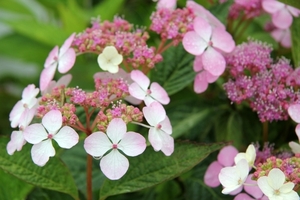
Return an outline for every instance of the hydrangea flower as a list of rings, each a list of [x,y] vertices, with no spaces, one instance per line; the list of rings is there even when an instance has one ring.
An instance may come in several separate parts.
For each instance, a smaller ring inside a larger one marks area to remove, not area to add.
[[[161,150],[166,156],[170,156],[173,153],[174,149],[174,141],[173,137],[169,136],[172,134],[172,127],[169,119],[166,114],[165,110],[161,104],[157,102],[153,102],[148,106],[143,108],[143,113],[145,118],[150,125],[149,133],[148,138],[155,151],[159,151]]]
[[[245,182],[249,172],[249,168],[247,160],[243,159],[236,164],[236,165],[232,167],[226,167],[222,169],[221,170],[219,174],[219,179],[224,188],[222,191],[223,194],[228,194],[232,192],[240,192],[244,183]]]
[[[101,54],[100,53],[97,59],[99,65],[102,70],[107,71],[111,73],[117,73],[119,70],[119,64],[121,64],[123,60],[123,56],[118,53],[117,49],[113,46],[109,46],[105,47]]]
[[[220,52],[230,53],[235,47],[235,43],[231,35],[222,28],[218,27],[213,29],[211,25],[205,20],[201,17],[196,17],[194,20],[194,30],[186,33],[183,39],[183,45],[186,51],[192,54],[197,56],[202,55],[201,57],[203,66],[203,68],[215,76],[220,76],[224,72],[226,65],[225,58]]]
[[[39,88],[35,88],[35,84],[30,84],[23,90],[22,95],[22,99],[17,102],[13,108],[9,115],[9,119],[11,122],[11,127],[14,128],[18,126],[26,126],[30,123],[33,118],[35,113],[36,107],[38,103],[36,96],[39,92]]]
[[[40,166],[44,166],[48,162],[49,158],[55,156],[55,150],[52,144],[52,139],[56,141],[59,146],[66,149],[69,149],[78,143],[79,137],[75,130],[68,126],[62,126],[62,115],[60,111],[56,110],[50,110],[42,119],[42,123],[37,123],[29,125],[24,131],[24,136],[25,140],[33,145],[31,152],[31,156],[34,163]]]
[[[85,139],[84,143],[84,147],[87,153],[95,157],[101,157],[100,168],[107,178],[114,180],[120,179],[127,171],[129,167],[129,161],[120,151],[129,156],[135,156],[139,155],[143,153],[146,147],[146,141],[144,137],[137,133],[133,132],[126,132],[126,125],[124,121],[120,118],[114,118],[109,124],[107,128],[107,134],[100,132],[95,132],[90,135]]]
[[[292,200],[299,200],[299,196],[298,195],[293,189],[295,184],[291,182],[289,182],[285,183],[285,175],[280,169],[276,168],[273,168],[268,174],[268,176],[264,176],[260,177],[257,181],[257,183],[259,187],[266,196],[271,200],[285,199]]]
[[[158,83],[154,82],[151,85],[149,89],[148,88],[150,84],[150,80],[149,79],[144,73],[139,70],[135,70],[131,71],[131,78],[134,82],[129,87],[129,94],[136,98],[144,101],[147,106],[149,106],[152,102],[157,101],[161,103],[162,104],[167,104],[171,101],[167,93],[164,88],[159,85]]]
[[[73,66],[75,62],[76,56],[75,50],[72,48],[70,48],[74,39],[75,35],[75,33],[73,33],[64,43],[59,50],[59,46],[55,46],[51,52],[49,54],[45,62],[43,71],[41,72],[40,79],[40,87],[41,91],[45,90],[53,78],[57,67],[60,73],[65,73],[69,71]]]

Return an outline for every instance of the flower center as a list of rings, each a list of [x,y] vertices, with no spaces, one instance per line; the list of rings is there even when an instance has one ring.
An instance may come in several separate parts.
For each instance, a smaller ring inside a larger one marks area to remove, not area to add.
[[[53,134],[48,134],[48,139],[52,139],[53,138]]]
[[[157,129],[161,129],[162,127],[161,123],[160,125],[159,123],[156,127]]]
[[[280,195],[280,191],[277,189],[278,190],[274,190],[274,195],[279,196]]]
[[[112,147],[113,149],[117,149],[118,145],[117,144],[113,144]]]
[[[150,95],[152,93],[150,89],[147,89],[146,93],[148,94],[146,95]]]
[[[208,44],[208,46],[213,46],[213,42],[211,41],[209,41]]]

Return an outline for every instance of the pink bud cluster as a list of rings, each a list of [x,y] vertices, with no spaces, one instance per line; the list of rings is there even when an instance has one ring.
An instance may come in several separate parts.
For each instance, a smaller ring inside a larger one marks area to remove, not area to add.
[[[77,53],[85,53],[90,52],[100,54],[106,46],[113,46],[117,49],[118,53],[124,57],[127,64],[131,64],[132,68],[137,68],[140,66],[144,66],[152,68],[157,63],[162,61],[162,55],[155,53],[155,47],[148,47],[146,42],[149,38],[149,34],[142,28],[134,28],[134,26],[124,19],[120,17],[115,17],[113,22],[105,21],[101,22],[98,20],[92,22],[92,27],[88,28],[83,32],[78,34],[74,39],[72,46]]]
[[[294,91],[293,86],[297,86],[295,80],[295,73],[288,60],[284,58],[281,58],[276,62],[270,57],[271,47],[263,43],[252,41],[240,45],[230,54],[226,56],[230,77],[228,82],[223,85],[231,102],[240,103],[246,100],[252,109],[258,113],[260,121],[287,120],[288,118],[287,108],[292,103],[298,102],[300,97],[298,92]]]
[[[275,168],[279,168],[282,172],[283,171],[286,177],[286,181],[289,182],[293,182],[297,186],[300,182],[300,154],[297,154],[293,157],[292,157],[284,159],[277,158],[273,156],[267,159],[266,162],[258,164],[256,167],[257,167],[256,171],[254,173],[253,177],[254,179],[258,179],[259,177],[267,175],[271,169]]]
[[[154,12],[151,17],[152,23],[150,27],[150,31],[151,30],[159,34],[160,34],[161,39],[164,40],[172,39],[174,44],[175,45],[179,44],[182,40],[184,35],[189,31],[193,31],[193,20],[195,17],[195,15],[192,9],[190,8],[177,9],[173,10],[165,8],[161,8]]]

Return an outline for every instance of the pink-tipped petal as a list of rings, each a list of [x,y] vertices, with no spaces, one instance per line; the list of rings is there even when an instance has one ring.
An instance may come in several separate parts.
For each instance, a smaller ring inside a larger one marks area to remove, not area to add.
[[[162,146],[161,150],[166,156],[170,156],[174,151],[174,138],[169,135],[165,133],[161,133],[160,137],[161,137],[162,142]]]
[[[67,72],[74,66],[76,58],[76,54],[74,49],[72,48],[68,49],[59,59],[58,67],[58,71],[61,73],[65,73]]]
[[[153,82],[150,87],[151,94],[150,95],[156,100],[162,104],[166,105],[167,104],[170,102],[170,99],[167,93],[163,87],[157,83],[155,82]]]
[[[147,90],[150,84],[150,80],[149,79],[144,73],[139,70],[134,70],[132,71],[131,72],[131,79],[134,81],[145,91]]]
[[[146,94],[145,90],[142,89],[138,84],[134,82],[135,83],[132,83],[129,87],[129,91],[130,95],[138,99],[143,100],[145,99]]]
[[[100,167],[102,171],[106,177],[112,180],[117,180],[121,178],[127,171],[129,167],[129,163],[128,159],[117,150],[112,150],[112,151],[101,159],[100,163]]]
[[[72,79],[72,75],[71,74],[67,74],[63,76],[57,81],[56,85],[58,86],[62,86],[62,85],[66,86],[70,84],[68,83],[70,83]]]
[[[199,94],[200,93],[204,92],[208,87],[208,83],[206,78],[206,74],[204,72],[204,71],[199,73],[195,76],[194,85],[194,91]]]
[[[146,95],[144,99],[144,102],[146,106],[149,106],[151,103],[156,102],[157,102],[152,96],[148,95]]]
[[[298,17],[300,14],[300,10],[291,6],[287,6],[287,8],[291,14],[295,17]]]
[[[159,123],[161,126],[161,130],[170,135],[172,134],[172,128],[171,123],[167,115],[164,120]]]
[[[213,161],[208,167],[204,175],[204,183],[210,187],[216,187],[220,185],[220,181],[219,180],[218,175],[223,167],[218,161]]]
[[[105,133],[101,132],[94,132],[85,139],[84,144],[84,148],[88,154],[89,154],[96,157],[103,156],[108,150],[112,149],[112,144]]]
[[[194,31],[190,31],[185,34],[182,41],[184,49],[191,54],[195,55],[197,56],[202,54],[207,46],[208,45],[206,41],[199,35]]]
[[[144,152],[144,151],[146,148],[146,142],[145,138],[141,135],[137,133],[133,132],[126,132],[121,141],[118,145],[118,149],[124,152],[126,155],[131,156],[135,156],[139,155]]]
[[[39,92],[39,89],[35,87],[35,85],[33,84],[28,85],[26,88],[25,87],[22,93],[22,102],[27,104],[31,104],[30,103],[36,96]]]
[[[216,81],[219,77],[220,76],[215,76],[208,72],[209,71],[205,71],[202,73],[205,73],[207,82],[210,83],[212,83]]]
[[[41,72],[39,84],[40,86],[40,90],[43,91],[46,89],[52,80],[55,74],[56,68],[56,66],[53,66],[46,68]]]
[[[34,163],[39,166],[43,166],[48,162],[49,158],[54,156],[55,154],[55,149],[53,148],[51,140],[46,140],[36,144],[34,144],[31,150],[31,156]]]
[[[151,145],[154,149],[156,151],[160,151],[162,148],[163,144],[162,140],[160,136],[160,130],[159,130],[155,128],[150,128],[149,130],[148,139]]]
[[[228,53],[232,52],[235,47],[235,43],[231,35],[223,29],[221,28],[215,28],[213,31],[211,40],[213,44],[213,48],[214,47],[224,52]]]
[[[54,135],[53,139],[57,142],[60,147],[64,148],[69,149],[77,144],[79,140],[79,136],[78,135],[74,129],[68,126],[65,126],[61,128],[58,133]]]
[[[293,120],[298,123],[300,123],[300,104],[294,104],[290,105],[288,109],[288,113],[289,115],[292,119]]]
[[[112,119],[112,120],[109,124],[107,128],[107,135],[112,142],[113,144],[117,144],[122,139],[126,132],[127,128],[125,122],[120,118],[114,118],[116,119]]]
[[[227,146],[223,148],[222,148],[219,153],[218,156],[218,162],[221,164],[226,167],[231,166],[233,166],[234,162],[234,160],[235,156],[239,153],[237,149],[235,147],[231,146]]]
[[[208,47],[206,51],[203,53],[202,58],[203,65],[205,70],[206,70],[210,73],[215,76],[219,76],[225,71],[226,63],[224,58],[223,55],[214,49],[210,47]]]
[[[43,126],[46,128],[50,135],[51,133],[53,134],[57,132],[62,125],[62,115],[60,111],[56,110],[51,110],[43,117],[42,122]]]
[[[199,72],[199,71],[203,70],[202,58],[200,54],[199,56],[196,56],[193,63],[193,68],[195,72]]]
[[[280,2],[272,0],[266,0],[262,1],[262,6],[265,11],[271,14],[275,13],[281,10],[282,9],[284,9],[284,4]]]
[[[259,199],[263,196],[263,192],[261,190],[257,185],[257,181],[253,180],[252,179],[253,174],[249,174],[245,182],[246,184],[244,185],[244,189],[246,192],[254,197],[256,198],[254,199]],[[248,184],[250,185],[247,185]]]
[[[33,119],[36,112],[36,107],[29,109],[25,109],[25,111],[24,111],[21,119],[22,119],[19,124],[19,127],[25,128],[26,127],[30,124]]]
[[[11,135],[11,139],[8,143],[6,147],[7,151],[9,155],[13,155],[15,151],[19,151],[21,150],[23,146],[26,142],[24,138],[23,133],[22,131],[13,131]]]
[[[278,12],[272,15],[272,21],[274,25],[278,28],[282,29],[286,29],[290,27],[292,23],[293,19],[293,18],[290,12],[286,9],[283,9]]]
[[[59,57],[60,57],[66,53],[71,46],[73,41],[75,37],[75,33],[72,33],[66,40],[62,46],[61,47],[59,51]]]
[[[24,133],[24,137],[26,141],[32,144],[37,144],[44,140],[48,138],[48,134],[45,129],[41,124],[33,124],[27,127],[26,127],[23,133]]]
[[[44,66],[44,68],[46,68],[54,66],[56,67],[59,54],[59,47],[57,46],[55,46],[50,52],[47,58],[46,59]]]
[[[161,104],[157,102],[153,102],[148,106],[143,108],[143,112],[144,116],[147,121],[151,126],[155,126],[165,119],[166,117],[166,112],[164,108]]]
[[[12,110],[9,115],[9,119],[11,122],[11,126],[12,128],[16,128],[19,125],[20,121],[21,118],[23,113],[25,110],[25,109],[21,100],[17,102],[14,106]]]
[[[196,17],[194,20],[193,26],[195,31],[204,41],[209,42],[212,35],[212,28],[210,24],[204,19],[201,17]]]

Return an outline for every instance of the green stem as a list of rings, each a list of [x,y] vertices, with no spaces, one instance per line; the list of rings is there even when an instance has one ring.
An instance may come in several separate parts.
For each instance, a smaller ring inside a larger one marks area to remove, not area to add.
[[[87,155],[87,172],[86,176],[87,175],[86,179],[87,191],[87,200],[91,200],[93,199],[92,194],[92,156],[88,154]]]

